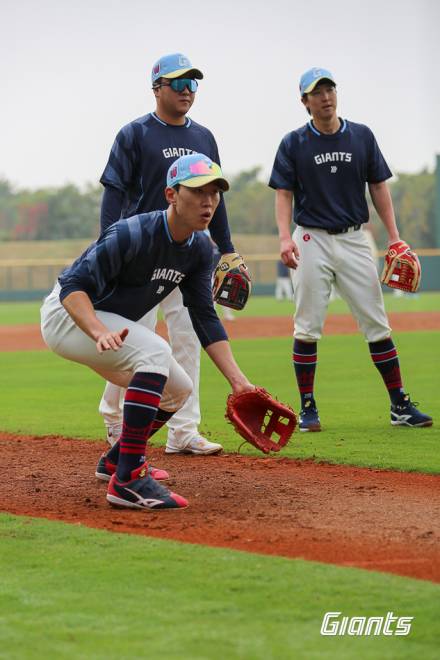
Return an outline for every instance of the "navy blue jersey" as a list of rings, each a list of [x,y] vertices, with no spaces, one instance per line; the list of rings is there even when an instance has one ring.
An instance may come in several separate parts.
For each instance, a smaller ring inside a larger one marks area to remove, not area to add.
[[[330,135],[320,133],[311,122],[285,136],[278,148],[269,184],[273,188],[294,191],[294,220],[298,225],[326,229],[342,229],[367,222],[369,215],[365,194],[365,183],[378,183],[390,178],[392,174],[383,157],[372,132],[367,126],[347,121],[341,119],[341,127],[337,133]]]
[[[218,149],[214,137],[210,131],[187,117],[184,125],[170,125],[161,120],[152,112],[125,125],[119,132],[112,147],[108,162],[100,180],[103,185],[112,187],[122,193],[119,205],[117,217],[110,217],[111,213],[101,214],[101,230],[105,230],[112,222],[138,214],[160,209],[166,209],[168,205],[164,193],[167,172],[171,164],[181,156],[197,152],[205,154],[220,165]],[[223,195],[210,225],[210,231],[215,241],[223,253],[235,251],[231,241]]]
[[[204,347],[214,342],[227,339],[225,331],[214,309],[211,286],[212,264],[212,248],[210,240],[203,232],[195,232],[183,243],[174,242],[169,231],[166,211],[157,211],[121,220],[111,226],[68,268],[61,273],[59,280],[61,286],[60,301],[74,291],[85,291],[91,299],[94,309],[115,313],[136,322],[153,308],[177,286],[181,289],[184,304],[188,309],[195,332]]]

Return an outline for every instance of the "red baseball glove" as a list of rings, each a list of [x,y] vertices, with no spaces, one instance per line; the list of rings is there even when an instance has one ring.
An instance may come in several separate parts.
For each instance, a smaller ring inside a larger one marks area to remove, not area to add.
[[[267,455],[272,451],[277,452],[287,444],[297,425],[297,418],[295,412],[288,406],[283,404],[272,397],[265,389],[258,387],[253,390],[236,395],[232,394],[228,396],[225,416],[233,425],[236,431],[248,442]],[[273,435],[278,436],[277,440],[272,439]]]
[[[415,252],[411,250],[407,243],[403,241],[397,241],[389,246],[387,253],[385,256],[384,268],[381,277],[381,282],[392,288],[400,289],[409,292],[416,292],[419,286],[421,277],[421,268],[419,260]]]

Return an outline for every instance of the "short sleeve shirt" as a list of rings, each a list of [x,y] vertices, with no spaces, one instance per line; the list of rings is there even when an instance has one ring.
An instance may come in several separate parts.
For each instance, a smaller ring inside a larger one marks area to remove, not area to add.
[[[340,229],[368,222],[369,216],[365,193],[366,183],[378,183],[390,178],[392,174],[379,148],[372,132],[367,126],[341,119],[341,127],[337,133],[330,135],[320,133],[311,122],[285,136],[281,142],[276,155],[269,183],[271,188],[290,190],[294,195],[294,220],[298,225],[325,229]]]

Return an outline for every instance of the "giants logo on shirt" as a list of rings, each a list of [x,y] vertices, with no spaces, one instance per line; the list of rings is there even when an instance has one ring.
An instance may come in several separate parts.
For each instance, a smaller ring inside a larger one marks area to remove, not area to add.
[[[329,152],[325,153],[318,154],[314,156],[315,163],[319,165],[329,162],[351,162],[352,158],[352,153],[346,152]]]
[[[197,152],[191,149],[187,148],[179,147],[181,148],[174,147],[170,147],[162,150],[164,158],[178,158],[182,156],[192,154]]]
[[[151,280],[161,280],[170,281],[178,284],[182,281],[185,276],[185,274],[180,273],[180,272],[170,268],[156,268],[153,273]]]

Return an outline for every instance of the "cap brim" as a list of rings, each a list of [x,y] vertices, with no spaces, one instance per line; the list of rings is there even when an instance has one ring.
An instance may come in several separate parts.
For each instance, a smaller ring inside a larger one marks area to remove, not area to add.
[[[186,74],[190,77],[198,79],[203,79],[203,73],[199,70],[195,68],[185,68],[183,69],[179,69],[174,71],[167,74],[163,74],[161,77],[171,79],[177,78]]]
[[[304,91],[303,89],[302,95],[306,94],[312,91],[318,84],[324,80],[327,80],[335,85],[336,85],[336,83],[333,79],[328,76],[322,76],[322,77],[315,79]]]
[[[224,192],[229,191],[229,184],[227,180],[221,177],[213,175],[202,175],[184,181],[180,181],[179,184],[188,187],[194,188],[201,187],[207,184],[212,183],[216,183],[220,189]]]

